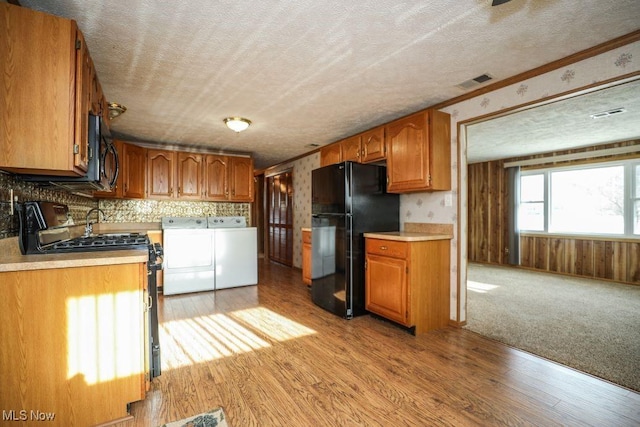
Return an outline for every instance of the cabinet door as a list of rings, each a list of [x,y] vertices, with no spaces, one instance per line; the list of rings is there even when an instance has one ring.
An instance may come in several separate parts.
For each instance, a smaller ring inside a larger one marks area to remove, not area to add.
[[[366,163],[383,160],[386,158],[386,153],[384,135],[384,127],[382,126],[366,132],[362,135],[362,149],[361,162]]]
[[[49,174],[73,176],[82,175],[86,170],[86,150],[75,155],[76,133],[76,73],[76,43],[77,27],[73,21],[0,1],[0,101],[0,169],[21,173]],[[77,125],[88,125],[88,117]],[[86,51],[80,50],[79,55],[84,55]],[[83,132],[86,141],[88,134]]]
[[[228,200],[229,194],[228,171],[228,159],[226,156],[216,155],[206,155],[204,162],[204,197],[206,200],[217,201],[224,201]]]
[[[75,125],[74,148],[74,166],[86,171],[88,167],[88,124],[89,112],[93,113],[92,104],[93,87],[95,76],[95,72],[91,58],[83,36],[79,29],[76,33],[76,71],[75,88],[76,92],[75,107]]]
[[[254,182],[253,169],[253,159],[246,157],[229,157],[230,169],[229,177],[231,186],[231,193],[229,197],[229,201],[238,202],[253,202],[253,186]]]
[[[178,197],[184,199],[190,199],[197,200],[202,198],[203,193],[202,189],[203,177],[202,171],[203,171],[202,155],[193,153],[179,152],[178,155]]]
[[[361,138],[358,134],[358,136],[351,137],[346,139],[341,142],[342,148],[342,161],[350,161],[361,162]]]
[[[329,145],[322,148],[320,152],[320,166],[324,166],[332,164],[339,163],[342,161],[342,145],[338,143],[334,143]]]
[[[311,231],[302,231],[302,282],[308,285],[311,285],[312,281],[311,275],[312,263],[311,233]]]
[[[409,299],[409,293],[407,273],[407,260],[387,257],[371,254],[367,254],[366,259],[365,281],[366,287],[366,309],[381,316],[406,326],[410,326]]]
[[[385,129],[387,148],[387,172],[388,182],[387,191],[392,192],[412,191],[427,188],[429,184],[429,157],[427,134],[427,124],[426,113],[422,112],[393,122],[387,125]]]
[[[145,194],[145,173],[146,163],[145,148],[127,143],[123,143],[123,158],[122,162],[123,184],[123,198],[144,198]]]
[[[175,151],[149,149],[147,152],[147,197],[158,199],[170,199],[175,197]]]

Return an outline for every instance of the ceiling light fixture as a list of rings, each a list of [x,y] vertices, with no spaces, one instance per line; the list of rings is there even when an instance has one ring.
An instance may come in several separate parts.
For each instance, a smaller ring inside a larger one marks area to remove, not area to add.
[[[108,102],[109,115],[109,119],[113,119],[119,116],[124,113],[127,109],[126,107],[120,104],[113,102],[109,103]]]
[[[227,127],[232,130],[238,133],[247,129],[251,125],[251,121],[245,118],[239,117],[228,117],[223,120]]]

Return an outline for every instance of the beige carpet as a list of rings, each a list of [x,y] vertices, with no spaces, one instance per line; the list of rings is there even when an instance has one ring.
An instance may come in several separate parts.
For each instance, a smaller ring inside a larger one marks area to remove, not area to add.
[[[181,420],[165,424],[161,427],[228,427],[225,414],[222,408],[215,408],[208,412],[200,414]]]
[[[470,264],[468,271],[467,324],[465,328],[509,345],[572,367],[640,392],[640,286],[619,284],[589,279],[580,279],[551,274],[504,267]]]

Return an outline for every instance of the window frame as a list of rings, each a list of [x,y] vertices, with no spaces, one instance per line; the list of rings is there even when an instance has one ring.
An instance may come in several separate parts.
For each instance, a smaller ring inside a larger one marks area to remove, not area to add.
[[[554,235],[568,235],[586,237],[622,239],[640,239],[640,225],[634,235],[635,205],[640,203],[640,188],[636,188],[639,178],[635,175],[640,173],[640,157],[631,159],[616,160],[588,163],[582,163],[578,165],[568,165],[526,169],[521,171],[518,186],[520,194],[522,177],[542,174],[544,178],[544,230],[536,230],[519,229],[517,232],[525,234]],[[617,166],[623,166],[623,211],[624,233],[616,233],[579,232],[571,231],[549,231],[551,220],[551,207],[552,174],[556,172],[583,170],[589,170]],[[519,215],[521,202],[521,194],[517,202]],[[518,224],[522,223],[519,217]]]

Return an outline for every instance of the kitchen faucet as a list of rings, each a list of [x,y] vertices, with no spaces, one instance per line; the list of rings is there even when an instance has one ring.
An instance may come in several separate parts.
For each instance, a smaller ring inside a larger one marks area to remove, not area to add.
[[[90,216],[93,211],[97,211],[97,222],[99,222],[100,218],[100,213],[102,213],[103,219],[103,220],[107,218],[107,217],[104,211],[99,208],[96,207],[89,210],[86,215],[85,236],[88,236],[92,234],[92,224],[94,224],[89,221]]]

